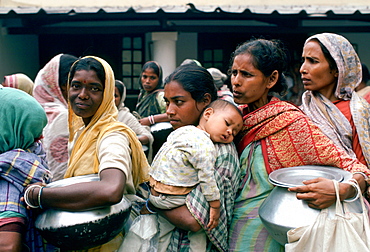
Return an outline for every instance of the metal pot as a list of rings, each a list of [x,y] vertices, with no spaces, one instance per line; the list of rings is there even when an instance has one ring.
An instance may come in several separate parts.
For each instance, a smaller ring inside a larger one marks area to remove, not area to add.
[[[131,209],[131,203],[125,196],[120,203],[107,207],[87,211],[75,212],[64,211],[55,209],[47,209],[38,216],[36,220],[35,225],[45,240],[53,245],[63,249],[74,250],[88,249],[105,243],[109,241],[119,234],[122,230],[129,217]],[[80,176],[65,179],[50,183],[45,187],[59,187],[77,183],[95,181],[100,180],[97,174],[92,175]]]
[[[334,177],[339,181],[345,181],[352,177],[352,174],[346,171],[334,167],[312,166],[302,166],[298,167],[285,168],[272,172],[269,176],[269,181],[276,186],[262,204],[259,209],[259,215],[263,224],[273,239],[274,239],[282,245],[287,244],[287,233],[290,229],[313,224],[321,210],[310,208],[306,202],[302,200],[297,200],[296,193],[286,190],[290,187],[303,185],[302,181],[319,177],[323,177],[331,179]],[[348,204],[349,209],[354,212],[361,213],[362,211],[361,202],[357,199],[356,201]],[[335,213],[335,203],[334,206],[329,207],[329,218]]]

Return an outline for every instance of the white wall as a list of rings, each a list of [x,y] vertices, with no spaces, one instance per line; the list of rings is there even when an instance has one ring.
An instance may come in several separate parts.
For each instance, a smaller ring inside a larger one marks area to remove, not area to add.
[[[1,83],[3,76],[12,74],[17,73],[23,73],[29,76],[33,80],[35,79],[36,75],[39,70],[38,43],[38,37],[35,35],[12,35],[0,34],[0,73]]]

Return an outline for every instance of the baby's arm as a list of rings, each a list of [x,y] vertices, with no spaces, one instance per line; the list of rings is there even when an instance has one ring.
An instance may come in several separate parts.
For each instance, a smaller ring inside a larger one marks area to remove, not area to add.
[[[210,218],[209,222],[207,226],[208,229],[211,230],[216,227],[218,226],[220,214],[220,201],[218,200],[214,200],[216,201],[211,201],[209,202],[210,206]]]

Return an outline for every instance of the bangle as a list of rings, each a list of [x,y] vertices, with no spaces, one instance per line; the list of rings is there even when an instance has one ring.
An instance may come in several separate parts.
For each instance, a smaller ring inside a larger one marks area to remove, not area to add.
[[[148,205],[149,199],[147,199],[145,205],[147,209],[151,214],[155,214],[156,212],[151,210]]]
[[[40,209],[43,209],[41,203],[41,196],[44,186],[41,186],[40,190],[39,188],[38,197],[38,202]]]
[[[364,173],[362,172],[354,172],[353,175],[355,174],[359,174],[363,176],[366,184],[366,187],[370,186],[370,180],[368,176]]]
[[[349,179],[349,181],[347,182],[343,182],[349,184],[354,187],[356,191],[356,195],[354,197],[347,199],[343,200],[343,201],[348,203],[353,202],[359,198],[361,194],[361,191],[359,187],[358,182],[354,179]]]
[[[38,185],[32,185],[30,186],[26,189],[26,190],[24,194],[24,198],[25,202],[29,207],[34,208],[38,208],[41,206],[36,206],[31,203],[29,197],[29,196],[31,189],[33,193],[33,190],[37,187],[42,188],[42,186]]]
[[[155,124],[155,120],[153,115],[149,115],[148,118],[151,125]]]
[[[219,207],[214,207],[210,206],[210,208],[216,209],[220,209],[220,205]]]

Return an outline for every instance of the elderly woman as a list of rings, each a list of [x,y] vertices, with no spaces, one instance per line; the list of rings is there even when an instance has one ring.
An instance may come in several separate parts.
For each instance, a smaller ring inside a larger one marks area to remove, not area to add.
[[[229,245],[231,251],[283,251],[284,248],[274,241],[263,226],[258,214],[259,207],[273,189],[273,185],[268,181],[268,176],[272,171],[288,167],[308,165],[325,165],[341,168],[353,173],[353,177],[359,182],[361,189],[365,190],[364,176],[355,173],[360,172],[370,176],[369,170],[356,159],[349,156],[322,133],[320,129],[298,108],[271,95],[274,92],[282,94],[285,89],[283,73],[287,64],[287,57],[279,42],[262,39],[255,39],[240,45],[235,51],[232,57],[232,65],[230,70],[234,99],[243,111],[244,126],[237,145],[240,158],[242,177],[242,183],[235,204],[230,230]],[[297,192],[297,198],[306,200],[309,206],[315,208],[325,208],[335,203],[335,196],[333,184],[330,179],[318,178],[304,182],[306,185],[288,189]],[[355,190],[350,184],[340,183],[340,199],[346,199],[355,196]]]

